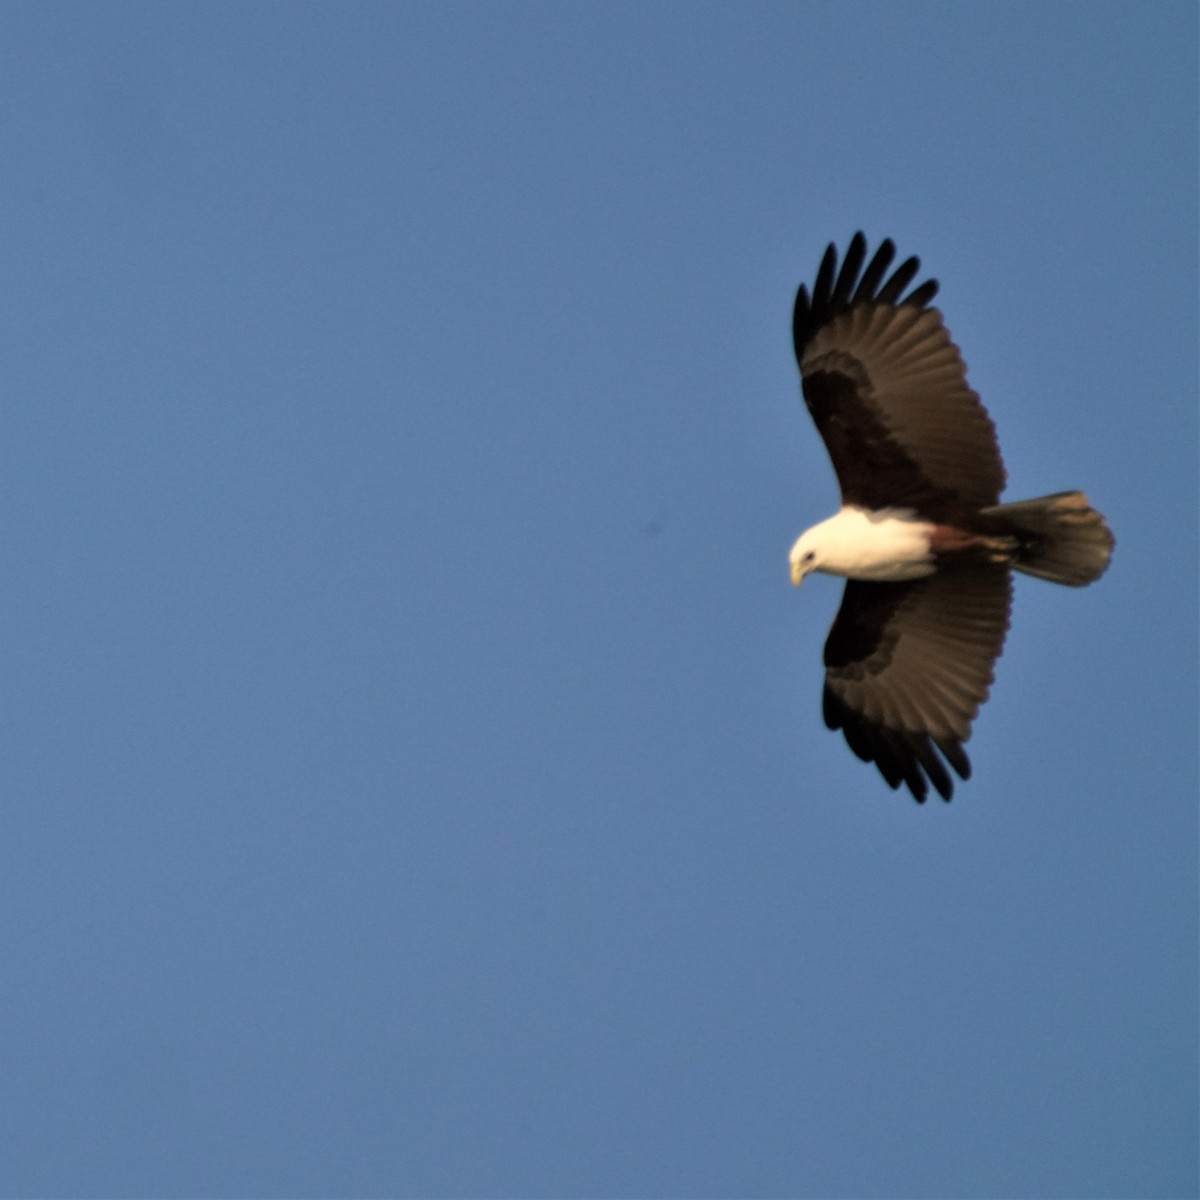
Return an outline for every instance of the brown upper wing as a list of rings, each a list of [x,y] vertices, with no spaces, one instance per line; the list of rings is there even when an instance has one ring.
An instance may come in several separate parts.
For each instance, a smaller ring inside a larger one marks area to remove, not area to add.
[[[829,451],[845,502],[870,508],[911,507],[934,517],[996,503],[1006,480],[991,420],[966,381],[965,363],[942,323],[940,311],[928,306],[938,287],[931,279],[902,297],[919,268],[919,259],[908,258],[883,282],[896,250],[890,240],[884,241],[865,270],[866,242],[861,233],[855,235],[838,272],[835,246],[828,247],[810,297],[806,286],[798,290],[793,323],[794,342],[807,406]]]
[[[851,749],[864,761],[873,761],[892,788],[904,782],[918,801],[924,801],[929,783],[948,801],[954,786],[941,757],[965,780],[971,769],[962,745],[970,735],[971,723],[991,684],[993,665],[1002,647],[1009,619],[1011,587],[1008,569],[988,566],[945,570],[913,583],[872,583],[850,580],[825,646],[824,716],[830,729],[841,728]]]

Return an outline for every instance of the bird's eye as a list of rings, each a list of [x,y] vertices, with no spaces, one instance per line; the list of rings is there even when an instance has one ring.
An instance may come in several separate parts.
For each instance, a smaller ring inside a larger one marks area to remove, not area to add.
[[[802,561],[805,564],[811,563],[815,557],[815,552],[810,550],[804,554]]]

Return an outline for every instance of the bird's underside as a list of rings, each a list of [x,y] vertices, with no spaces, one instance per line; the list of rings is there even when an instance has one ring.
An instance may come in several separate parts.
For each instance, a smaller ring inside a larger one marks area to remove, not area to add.
[[[932,788],[947,801],[954,794],[953,774],[966,781],[972,771],[963,746],[979,707],[986,698],[1009,623],[1012,569],[1076,587],[1091,582],[1107,567],[1113,544],[1111,532],[1081,492],[1067,492],[1005,505],[998,501],[1006,477],[991,421],[967,381],[963,360],[930,302],[938,289],[933,279],[909,291],[920,265],[909,258],[888,275],[895,248],[886,240],[867,264],[865,238],[857,234],[839,268],[835,247],[828,247],[811,294],[799,288],[792,327],[806,404],[827,446],[842,490],[841,512],[800,536],[790,555],[794,583],[815,570],[848,577],[842,603],[826,641],[823,710],[827,726],[841,730],[854,754],[876,766],[892,789],[903,785],[921,802]]]

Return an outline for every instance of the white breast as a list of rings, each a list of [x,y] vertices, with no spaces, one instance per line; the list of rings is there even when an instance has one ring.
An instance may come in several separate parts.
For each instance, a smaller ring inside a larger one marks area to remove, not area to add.
[[[808,546],[819,548],[815,569],[851,578],[869,581],[900,581],[916,579],[932,574],[935,568],[930,547],[931,523],[919,518],[909,509],[868,510],[848,505],[832,517],[812,528],[802,538]]]

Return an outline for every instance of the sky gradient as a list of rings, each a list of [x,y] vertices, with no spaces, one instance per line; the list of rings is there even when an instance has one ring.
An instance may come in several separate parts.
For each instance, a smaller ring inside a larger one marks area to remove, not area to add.
[[[0,851],[0,1192],[7,1196],[1180,1197],[1197,1194],[1197,14],[1192,3],[1046,4],[9,4],[0,9],[0,378],[3,388],[4,807]],[[969,748],[976,773],[948,805],[893,793],[820,722],[821,646],[841,591],[834,579],[788,586],[791,541],[838,505],[832,470],[801,402],[789,334],[794,288],[857,229],[919,255],[1002,441],[1012,499],[1082,487],[1118,537],[1111,571],[1083,592],[1018,579],[1012,631]]]

